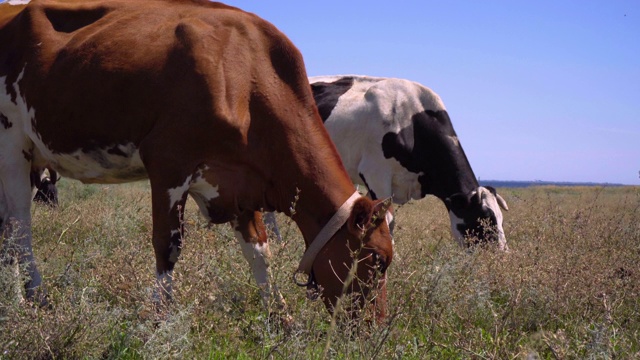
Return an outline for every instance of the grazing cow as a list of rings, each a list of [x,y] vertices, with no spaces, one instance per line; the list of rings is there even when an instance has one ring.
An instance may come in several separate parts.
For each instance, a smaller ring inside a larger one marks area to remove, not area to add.
[[[403,204],[412,199],[420,199],[429,194],[435,195],[444,202],[449,213],[453,236],[461,245],[465,245],[465,236],[472,233],[478,241],[497,241],[501,249],[508,250],[502,224],[503,217],[500,208],[508,209],[506,202],[492,187],[480,187],[456,134],[443,103],[435,92],[417,83],[402,79],[380,78],[361,76],[322,76],[309,78],[318,110],[352,180],[365,186],[373,199],[393,196],[394,203]]]
[[[57,172],[54,170],[47,169],[40,171],[31,171],[31,183],[34,194],[33,197],[33,201],[56,208],[58,205],[58,192],[55,185],[58,179]]]
[[[330,312],[343,292],[355,295],[348,309],[370,304],[378,317],[384,316],[385,291],[384,272],[392,259],[391,235],[384,219],[389,204],[360,196],[345,170],[316,109],[301,55],[295,46],[272,25],[254,15],[229,6],[202,0],[147,0],[35,1],[24,7],[0,6],[0,214],[8,233],[19,232],[15,241],[24,249],[15,256],[28,266],[30,279],[26,285],[26,296],[33,298],[41,280],[31,248],[30,211],[31,190],[29,178],[31,169],[53,168],[63,176],[89,183],[122,183],[148,178],[151,186],[153,226],[152,241],[156,259],[157,289],[162,301],[170,301],[172,274],[182,248],[184,208],[188,195],[192,196],[206,218],[212,223],[231,223],[264,297],[273,294],[267,281],[265,258],[269,255],[260,209],[284,212],[296,222],[308,246],[297,272],[309,276],[296,282],[321,288],[325,304]],[[352,264],[357,264],[355,281],[345,285]],[[378,295],[368,303],[374,289]]]

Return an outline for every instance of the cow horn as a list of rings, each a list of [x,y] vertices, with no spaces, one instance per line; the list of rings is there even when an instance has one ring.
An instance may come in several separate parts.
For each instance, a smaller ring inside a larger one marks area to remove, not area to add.
[[[509,210],[509,209],[506,202],[500,195],[496,193],[496,198],[498,203],[500,207],[507,211]]]

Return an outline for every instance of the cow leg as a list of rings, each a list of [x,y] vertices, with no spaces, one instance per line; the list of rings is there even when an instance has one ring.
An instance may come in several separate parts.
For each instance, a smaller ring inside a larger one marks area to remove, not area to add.
[[[272,294],[278,311],[285,309],[286,305],[282,296],[275,285],[271,288],[268,277],[268,261],[270,254],[265,227],[262,218],[262,212],[244,212],[234,220],[231,224],[242,249],[243,254],[247,260],[251,268],[256,281],[260,290],[264,305],[269,309]]]
[[[275,213],[273,212],[265,212],[263,216],[264,223],[267,228],[268,231],[272,232],[275,236],[277,241],[281,243],[282,239],[276,220]]]
[[[45,292],[40,292],[38,299],[34,299],[36,291],[43,281],[36,265],[32,245],[31,218],[30,210],[32,193],[30,177],[30,161],[25,158],[22,151],[10,153],[6,148],[1,150],[5,156],[0,158],[0,203],[0,211],[4,242],[4,246],[8,246],[10,258],[16,259],[20,266],[25,266],[29,277],[25,284],[25,294],[28,299],[34,300],[41,305],[46,304]]]
[[[369,161],[365,159],[359,164],[358,169],[359,175],[368,190],[368,195],[374,200],[385,199],[393,196],[392,179],[392,170],[388,168],[381,168],[380,164],[384,164],[384,161],[377,161],[373,159]],[[392,211],[387,211],[385,216],[392,238],[395,225],[395,219]]]
[[[161,186],[156,184],[151,180],[152,194],[152,205],[153,229],[152,242],[155,254],[156,264],[156,287],[154,295],[154,299],[157,305],[166,304],[172,300],[172,292],[173,270],[181,252],[182,240],[184,232],[183,216],[187,197],[188,185],[188,179],[185,184],[174,187]]]

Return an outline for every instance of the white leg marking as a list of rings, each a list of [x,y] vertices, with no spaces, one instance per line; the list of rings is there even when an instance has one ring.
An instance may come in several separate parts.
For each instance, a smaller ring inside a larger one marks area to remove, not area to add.
[[[268,258],[270,257],[270,253],[268,243],[260,244],[256,244],[246,241],[240,232],[236,231],[237,222],[233,221],[232,224],[236,237],[240,244],[244,256],[248,262],[252,270],[254,278],[259,286],[264,305],[268,308],[270,296],[272,292],[268,277]],[[274,285],[273,293],[277,302],[282,306],[284,306],[284,300],[275,286]]]

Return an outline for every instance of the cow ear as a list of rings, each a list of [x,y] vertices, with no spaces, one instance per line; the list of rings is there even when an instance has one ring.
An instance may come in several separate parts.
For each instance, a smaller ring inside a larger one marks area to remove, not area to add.
[[[386,213],[389,211],[394,211],[391,209],[392,203],[392,198],[390,197],[385,199],[374,202],[373,215],[373,221],[377,222],[377,221],[382,219],[382,220],[386,219]]]
[[[369,199],[364,197],[360,197],[354,204],[351,213],[347,222],[349,232],[359,237],[363,236],[366,232],[367,228],[371,222],[374,212],[374,203]]]
[[[463,193],[457,193],[445,199],[445,205],[446,205],[448,209],[461,209],[467,207],[469,203],[469,196]]]
[[[494,187],[490,186],[485,186],[485,188],[491,192],[495,197],[498,203],[501,208],[507,211],[509,210],[506,202],[497,192],[497,191]]]
[[[495,188],[491,186],[485,186],[485,188],[491,192],[494,196],[497,196],[497,192]]]

